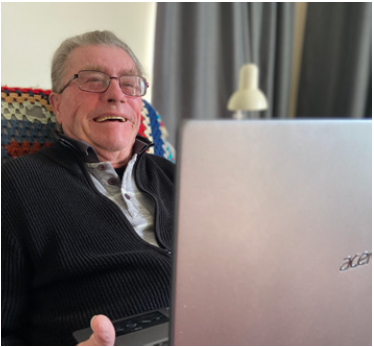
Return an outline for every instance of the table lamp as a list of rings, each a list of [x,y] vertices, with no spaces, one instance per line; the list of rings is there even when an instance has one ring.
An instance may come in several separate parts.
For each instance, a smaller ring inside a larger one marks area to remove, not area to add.
[[[259,73],[258,68],[255,64],[246,64],[241,67],[239,81],[239,85],[238,90],[233,93],[230,98],[227,105],[228,110],[232,111],[236,111],[232,117],[239,120],[245,118],[242,111],[259,111],[267,109],[267,101],[265,95],[258,88]]]

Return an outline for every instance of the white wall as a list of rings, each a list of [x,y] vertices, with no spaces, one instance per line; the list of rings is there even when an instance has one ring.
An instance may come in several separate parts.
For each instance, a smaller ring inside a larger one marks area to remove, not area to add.
[[[144,67],[148,81],[152,84],[153,55],[154,43],[154,31],[156,15],[156,3],[107,3],[99,2],[73,3],[30,2],[26,3],[1,3],[1,85],[49,89],[51,88],[50,77],[50,67],[53,54],[60,44],[65,38],[93,30],[110,30],[129,45],[142,63]],[[150,92],[146,98],[150,100]]]
[[[290,118],[294,118],[296,116],[296,112],[297,104],[301,65],[303,49],[305,28],[308,5],[308,2],[296,2],[295,11],[295,20],[293,57],[292,66],[291,86],[290,95]]]

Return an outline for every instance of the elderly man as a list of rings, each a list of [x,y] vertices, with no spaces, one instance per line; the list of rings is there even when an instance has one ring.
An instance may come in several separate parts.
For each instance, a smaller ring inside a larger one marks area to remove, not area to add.
[[[56,131],[56,140],[53,146],[6,163],[2,168],[2,344],[64,345],[75,344],[71,333],[90,324],[95,332],[85,345],[109,345],[114,343],[114,329],[109,321],[169,306],[174,194],[174,165],[165,159],[144,152],[152,143],[136,135],[140,124],[142,100],[148,85],[142,74],[142,68],[131,50],[111,32],[95,31],[65,40],[56,52],[52,63],[52,90],[50,101],[61,129]]]

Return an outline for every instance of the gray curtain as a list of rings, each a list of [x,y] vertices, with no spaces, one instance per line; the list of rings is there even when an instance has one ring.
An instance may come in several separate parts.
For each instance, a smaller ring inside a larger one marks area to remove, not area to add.
[[[306,22],[304,47],[298,93],[297,116],[310,118],[319,117],[340,118],[349,117],[356,118],[371,117],[371,77],[372,71],[371,67],[372,31],[371,19],[372,15],[372,3],[309,3]]]
[[[196,118],[207,119],[233,117],[227,109],[227,101],[238,85],[240,67],[246,63],[254,63],[258,65],[260,73],[259,86],[268,99],[269,109],[263,112],[253,114],[252,116],[285,118],[289,116],[289,104],[291,77],[295,3],[158,3],[157,8],[154,71],[154,82],[152,90],[152,103],[161,115],[169,132],[171,142],[176,145],[177,129],[182,119]]]

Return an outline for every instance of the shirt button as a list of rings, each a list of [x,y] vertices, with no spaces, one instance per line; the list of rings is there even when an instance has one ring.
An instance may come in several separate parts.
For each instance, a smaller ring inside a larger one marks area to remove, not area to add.
[[[112,177],[108,179],[108,184],[111,185],[115,185],[117,182],[116,178]]]
[[[127,198],[129,201],[131,197],[126,193],[124,194],[125,198]]]

